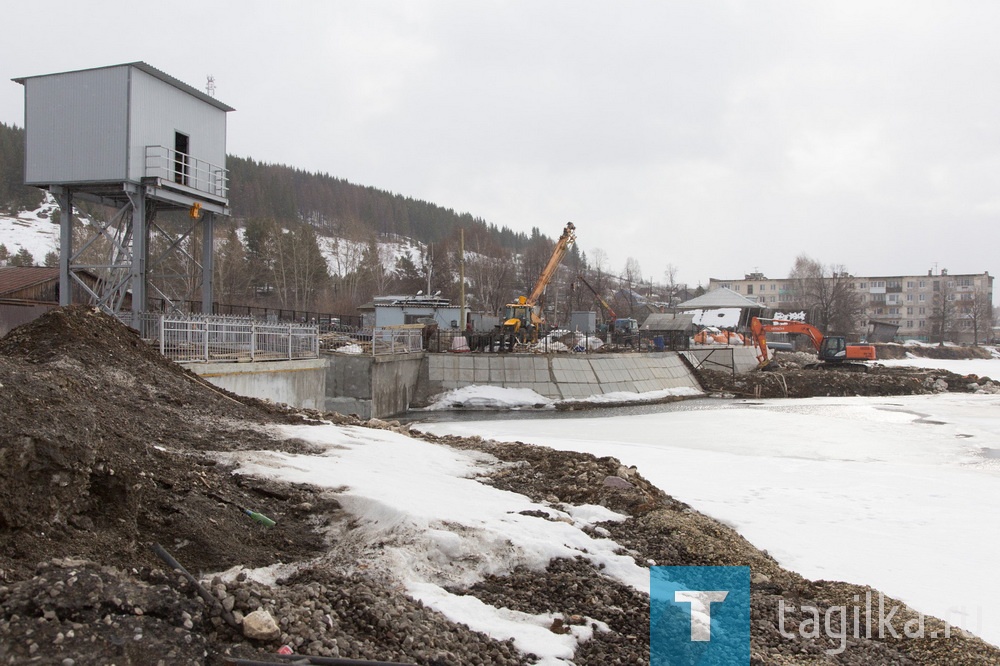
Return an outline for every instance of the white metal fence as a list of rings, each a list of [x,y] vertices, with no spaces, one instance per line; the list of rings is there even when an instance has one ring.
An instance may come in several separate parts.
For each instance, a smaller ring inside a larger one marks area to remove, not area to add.
[[[249,318],[229,317],[213,315],[162,315],[159,320],[158,342],[161,354],[177,362],[226,362],[284,360],[315,358],[319,356],[318,326],[289,323],[265,322]]]
[[[371,329],[363,329],[347,332],[333,332],[322,335],[320,343],[323,349],[336,353],[374,356],[412,353],[424,351],[423,326],[409,326],[402,327],[386,327]]]

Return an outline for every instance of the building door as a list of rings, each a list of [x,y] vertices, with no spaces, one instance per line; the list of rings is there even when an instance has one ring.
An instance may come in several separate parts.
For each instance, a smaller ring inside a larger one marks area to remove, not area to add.
[[[174,166],[174,182],[184,185],[188,185],[189,163],[189,136],[175,131]]]

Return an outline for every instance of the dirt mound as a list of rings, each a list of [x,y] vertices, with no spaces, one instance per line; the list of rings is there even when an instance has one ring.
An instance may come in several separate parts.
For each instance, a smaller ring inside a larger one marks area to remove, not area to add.
[[[238,399],[215,388],[150,349],[131,328],[89,307],[72,307],[53,311],[0,339],[0,394],[4,406],[0,416],[0,580],[18,576],[48,557],[81,556],[124,567],[155,562],[145,546],[156,540],[179,549],[176,556],[195,569],[229,567],[233,550],[246,562],[270,563],[276,548],[295,542],[308,554],[322,545],[304,513],[291,508],[313,498],[308,488],[300,492],[270,489],[266,484],[234,479],[202,451],[276,446],[262,424],[291,417],[258,402]],[[268,530],[248,521],[233,504],[249,506],[281,518],[278,529]]]

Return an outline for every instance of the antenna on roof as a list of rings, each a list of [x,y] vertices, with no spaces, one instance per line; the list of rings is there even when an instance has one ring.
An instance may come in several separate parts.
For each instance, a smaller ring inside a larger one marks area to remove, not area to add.
[[[214,76],[208,74],[206,85],[206,92],[209,96],[214,97],[215,93],[216,86]]]

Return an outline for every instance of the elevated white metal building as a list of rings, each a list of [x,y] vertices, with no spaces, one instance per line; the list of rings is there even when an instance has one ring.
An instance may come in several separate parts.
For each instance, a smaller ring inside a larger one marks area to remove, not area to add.
[[[53,192],[61,206],[60,298],[69,298],[71,284],[83,284],[75,275],[85,270],[101,277],[97,289],[84,285],[98,306],[117,314],[128,301],[134,314],[146,311],[148,290],[168,303],[192,296],[165,288],[157,272],[176,272],[176,266],[196,266],[198,275],[186,274],[176,281],[201,290],[202,311],[212,311],[212,255],[215,215],[228,215],[228,175],[226,169],[226,114],[234,109],[144,62],[134,63],[13,79],[24,86],[26,143],[25,183]],[[99,203],[117,209],[116,216],[88,230],[88,239],[73,238],[73,199]],[[189,212],[189,222],[179,229],[168,229],[157,223],[156,213],[175,209]],[[200,231],[201,252],[191,252],[191,240]],[[185,260],[170,262],[180,252]]]

